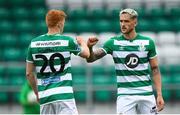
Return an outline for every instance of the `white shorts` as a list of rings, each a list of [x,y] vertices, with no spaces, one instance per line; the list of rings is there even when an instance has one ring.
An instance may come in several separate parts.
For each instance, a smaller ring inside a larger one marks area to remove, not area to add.
[[[43,105],[40,106],[40,114],[78,114],[77,108],[75,102],[74,98],[73,100],[63,101],[59,101],[50,103]]]
[[[117,114],[157,114],[157,108],[155,99],[154,95],[146,96],[140,96],[134,95],[136,96],[131,95],[125,96],[126,95],[122,96],[118,96],[117,99]]]

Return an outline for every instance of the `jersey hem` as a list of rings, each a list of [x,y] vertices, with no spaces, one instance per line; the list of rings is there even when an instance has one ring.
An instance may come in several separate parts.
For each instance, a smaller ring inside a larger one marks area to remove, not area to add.
[[[56,102],[61,101],[63,102],[68,101],[75,101],[75,99],[73,98],[71,99],[59,100],[57,100],[49,102],[42,104],[40,104],[40,106],[44,106],[44,105]]]
[[[141,96],[145,96],[154,95],[154,93],[152,92],[147,92],[149,93],[145,93],[133,94],[117,94],[117,96],[136,96],[134,95]]]

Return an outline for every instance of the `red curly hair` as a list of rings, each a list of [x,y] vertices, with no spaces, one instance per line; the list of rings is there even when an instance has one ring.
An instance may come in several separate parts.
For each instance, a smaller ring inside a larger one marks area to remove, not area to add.
[[[66,15],[64,12],[65,11],[57,10],[56,10],[52,9],[54,10],[49,10],[47,14],[46,15],[46,23],[48,27],[55,27],[58,23],[59,21],[63,21],[65,19]]]

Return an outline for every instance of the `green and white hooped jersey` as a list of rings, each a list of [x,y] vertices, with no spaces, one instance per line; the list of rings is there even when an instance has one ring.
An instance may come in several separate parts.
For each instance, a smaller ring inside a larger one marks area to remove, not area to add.
[[[73,38],[67,36],[59,35],[61,34],[49,35],[45,34],[38,37],[32,40],[30,45],[28,49],[28,52],[26,61],[30,63],[34,63],[37,75],[37,78],[38,92],[40,100],[40,104],[45,104],[56,101],[61,100],[75,99],[74,98],[72,84],[71,66],[70,59],[71,53],[77,55],[81,52],[81,48],[74,42]]]
[[[114,37],[110,39],[104,44],[103,49],[107,54],[112,54],[115,65],[116,74],[117,78],[117,92],[118,96],[121,95],[152,95],[153,93],[152,83],[150,75],[149,64],[149,59],[151,59],[155,57],[156,56],[156,52],[155,45],[153,40],[147,37],[137,34],[136,38],[132,40],[127,40],[123,35],[117,36]]]

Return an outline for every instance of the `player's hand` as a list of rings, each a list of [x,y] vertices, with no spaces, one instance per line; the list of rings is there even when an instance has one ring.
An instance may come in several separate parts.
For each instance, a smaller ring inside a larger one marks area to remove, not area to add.
[[[157,96],[157,102],[158,112],[159,112],[164,109],[164,106],[165,104],[162,96]]]
[[[92,37],[90,37],[87,42],[87,46],[90,47],[94,46],[98,41],[98,38],[94,36]]]
[[[81,36],[77,36],[76,39],[77,43],[80,45],[84,42],[85,42],[83,38]]]
[[[27,95],[27,99],[29,103],[33,103],[37,102],[37,97],[33,91],[30,91]]]

